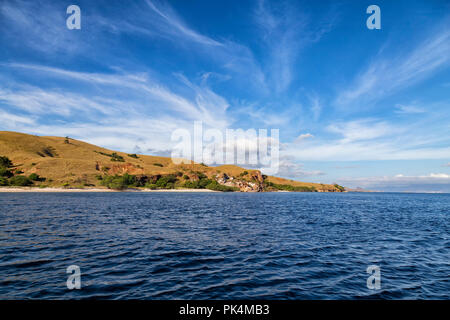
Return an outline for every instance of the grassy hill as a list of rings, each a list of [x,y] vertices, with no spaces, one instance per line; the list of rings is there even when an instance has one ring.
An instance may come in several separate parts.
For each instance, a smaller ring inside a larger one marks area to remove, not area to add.
[[[264,184],[264,191],[286,190],[291,191],[305,191],[300,188],[311,188],[311,190],[322,192],[327,191],[333,192],[340,191],[338,187],[332,185],[300,182],[271,176],[263,176],[256,170],[251,170],[232,165],[225,165],[214,167],[201,164],[187,164],[175,165],[170,158],[163,157],[131,154],[110,150],[77,140],[69,138],[57,137],[37,136],[14,132],[0,131],[0,156],[7,156],[12,162],[14,166],[10,170],[18,175],[28,176],[34,174],[44,177],[46,181],[36,181],[33,185],[44,187],[70,187],[74,188],[95,187],[106,187],[101,179],[105,177],[131,175],[140,178],[145,177],[148,184],[166,176],[176,176],[174,187],[182,187],[188,181],[194,182],[203,179],[217,180],[216,176],[224,174],[233,179],[228,184],[234,186],[236,182],[241,181],[245,184],[250,184],[254,181],[261,180],[259,184]],[[281,186],[292,186],[286,188]]]

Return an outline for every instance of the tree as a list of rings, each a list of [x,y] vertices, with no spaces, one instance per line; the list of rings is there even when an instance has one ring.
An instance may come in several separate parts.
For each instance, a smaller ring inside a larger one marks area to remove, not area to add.
[[[15,176],[10,179],[9,181],[11,185],[16,186],[29,186],[33,184],[33,182],[28,178],[24,176],[18,175],[20,176]]]
[[[0,167],[2,167],[9,168],[13,166],[12,162],[11,161],[8,157],[4,156],[0,156]]]

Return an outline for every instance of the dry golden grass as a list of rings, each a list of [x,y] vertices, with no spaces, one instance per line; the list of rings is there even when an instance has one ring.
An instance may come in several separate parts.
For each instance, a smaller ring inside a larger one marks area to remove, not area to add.
[[[65,138],[57,137],[37,136],[14,132],[0,131],[0,156],[6,156],[12,160],[13,164],[27,175],[35,173],[47,179],[44,185],[53,186],[62,186],[68,184],[73,187],[81,187],[87,185],[99,186],[99,182],[96,176],[105,172],[109,174],[143,174],[150,175],[174,173],[180,171],[187,174],[199,171],[211,177],[219,173],[225,173],[230,176],[238,176],[246,170],[250,173],[255,170],[246,169],[233,165],[225,165],[214,167],[205,166],[201,164],[174,164],[170,158],[154,156],[138,155],[138,159],[131,157],[126,153],[110,150],[77,140],[70,139],[68,144]],[[279,184],[287,184],[295,186],[314,186],[318,190],[334,190],[335,186],[301,182],[275,177],[268,177],[269,181]],[[100,153],[112,154],[114,152],[123,157],[126,162],[113,162],[109,156],[104,155]],[[163,167],[155,166],[155,162],[163,165]]]

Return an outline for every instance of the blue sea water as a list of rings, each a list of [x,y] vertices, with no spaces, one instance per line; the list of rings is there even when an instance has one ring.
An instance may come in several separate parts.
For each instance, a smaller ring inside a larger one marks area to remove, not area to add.
[[[78,299],[85,298],[108,299],[450,299],[450,194],[354,193],[75,193],[2,193],[0,197],[0,299]],[[77,264],[81,270],[81,290],[69,290],[66,286],[66,267]],[[380,266],[381,288],[373,290],[367,288],[367,268],[370,264]]]

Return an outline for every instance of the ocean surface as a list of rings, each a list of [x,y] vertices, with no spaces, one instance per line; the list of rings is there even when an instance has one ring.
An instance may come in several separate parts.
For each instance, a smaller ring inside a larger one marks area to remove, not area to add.
[[[86,193],[0,193],[0,299],[293,299],[450,299],[450,194],[354,193]],[[66,267],[77,264],[81,271],[81,290],[68,290]],[[380,289],[369,289],[367,268],[373,264],[380,268]]]

